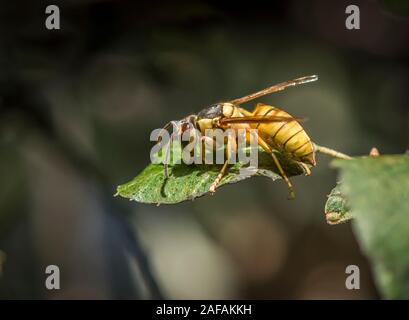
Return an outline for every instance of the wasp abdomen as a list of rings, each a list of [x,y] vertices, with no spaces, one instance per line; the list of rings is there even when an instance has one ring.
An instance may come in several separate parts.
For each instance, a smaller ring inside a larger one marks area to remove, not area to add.
[[[273,147],[284,153],[289,157],[295,160],[310,164],[315,166],[315,159],[313,145],[309,137],[301,125],[294,119],[293,121],[258,123],[251,126],[258,129],[258,134]],[[267,105],[258,103],[253,113],[254,115],[263,116],[291,117],[291,115],[281,109]]]

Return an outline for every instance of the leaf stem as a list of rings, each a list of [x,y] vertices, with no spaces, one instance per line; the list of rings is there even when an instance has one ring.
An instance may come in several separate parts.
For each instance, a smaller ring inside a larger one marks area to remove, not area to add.
[[[314,148],[316,152],[328,155],[333,157],[343,159],[350,160],[353,158],[345,154],[329,148],[322,146],[320,146],[314,143]]]

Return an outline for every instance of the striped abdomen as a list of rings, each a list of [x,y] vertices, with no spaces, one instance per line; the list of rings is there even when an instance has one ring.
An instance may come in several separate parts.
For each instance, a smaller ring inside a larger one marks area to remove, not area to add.
[[[258,129],[259,136],[265,140],[269,145],[283,153],[293,160],[300,161],[308,164],[315,165],[315,158],[313,145],[308,135],[299,123],[295,120],[288,122],[275,122],[252,124],[251,126]],[[258,103],[253,111],[253,115],[264,116],[271,116],[292,117],[288,113],[278,108]]]

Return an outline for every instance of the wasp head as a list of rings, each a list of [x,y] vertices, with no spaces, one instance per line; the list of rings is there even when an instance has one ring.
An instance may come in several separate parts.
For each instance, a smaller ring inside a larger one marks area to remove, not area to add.
[[[221,118],[226,117],[231,117],[234,111],[234,105],[230,103],[226,102],[217,103],[210,106],[204,109],[198,113],[197,118],[197,123],[199,128],[203,133],[207,129],[211,129],[215,127],[215,125]]]

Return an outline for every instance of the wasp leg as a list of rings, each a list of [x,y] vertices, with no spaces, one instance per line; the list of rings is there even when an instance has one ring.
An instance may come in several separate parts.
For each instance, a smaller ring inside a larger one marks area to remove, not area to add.
[[[218,175],[212,184],[209,188],[209,192],[213,194],[214,192],[215,194],[216,189],[224,175],[227,169],[228,165],[228,160],[227,158],[223,166]]]
[[[243,108],[239,107],[238,106],[239,111],[245,116],[253,116],[253,112],[251,112]]]
[[[213,149],[218,147],[217,141],[216,141],[212,138],[208,136],[201,136],[202,149],[201,151],[202,163],[205,164],[210,164],[214,162],[207,163],[206,160],[206,151],[210,149]]]
[[[288,187],[289,193],[288,199],[293,199],[295,198],[295,194],[292,183],[291,182],[285,173],[277,157],[271,148],[262,138],[258,137],[258,143],[266,152],[270,153],[281,175],[285,181]]]
[[[209,188],[209,192],[213,194],[214,194],[219,184],[226,172],[227,171],[229,162],[233,154],[237,152],[237,146],[236,137],[228,136],[227,146],[226,153],[226,159],[221,170],[216,178]]]
[[[305,163],[298,161],[297,160],[297,164],[301,166],[304,171],[305,176],[309,176],[311,175],[311,171],[309,167]]]

